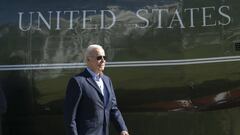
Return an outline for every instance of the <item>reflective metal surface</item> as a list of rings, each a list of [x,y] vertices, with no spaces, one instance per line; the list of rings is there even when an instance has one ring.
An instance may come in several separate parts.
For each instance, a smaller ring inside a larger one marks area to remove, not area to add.
[[[0,70],[1,86],[4,90],[9,108],[3,118],[3,132],[7,135],[37,135],[64,134],[62,111],[62,104],[64,99],[66,84],[71,76],[80,72],[86,66],[83,62],[84,51],[89,44],[96,43],[103,45],[109,59],[105,73],[111,77],[115,88],[119,106],[124,115],[131,134],[144,135],[157,135],[161,134],[170,135],[174,134],[191,135],[238,135],[240,122],[238,118],[240,98],[239,72],[240,60],[239,51],[240,35],[239,2],[235,0],[213,0],[209,1],[205,0],[154,0],[150,1],[144,0],[110,0],[69,1],[25,0],[19,1],[0,1]],[[116,134],[112,128],[111,133]]]

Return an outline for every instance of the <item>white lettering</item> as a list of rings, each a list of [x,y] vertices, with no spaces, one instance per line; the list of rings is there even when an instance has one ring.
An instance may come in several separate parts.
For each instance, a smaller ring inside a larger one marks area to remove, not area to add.
[[[183,24],[182,20],[179,14],[178,10],[176,10],[174,16],[173,16],[170,24],[168,28],[173,28],[172,24],[174,23],[172,22],[178,21],[180,25],[180,28],[185,28]],[[174,18],[177,17],[177,19]]]
[[[32,25],[32,14],[35,12],[29,12],[30,16],[29,18],[30,22],[29,21],[29,26],[25,28],[22,26],[22,15],[25,13],[21,12],[18,12],[19,16],[19,29],[23,31],[27,31],[31,29]]]
[[[110,10],[101,10],[101,24],[100,29],[109,29],[115,25],[116,19],[115,14]],[[104,18],[105,12],[109,12],[111,14],[112,18],[112,23],[108,26],[106,27],[104,23],[105,21],[104,22],[105,19]]]
[[[162,12],[164,11],[168,13],[169,12],[168,9],[152,9],[152,11],[158,11],[158,27],[156,28],[162,28]]]
[[[215,22],[211,24],[207,24],[207,18],[210,19],[212,18],[212,14],[210,14],[206,15],[206,10],[211,9],[213,9],[215,12],[215,7],[204,7],[202,8],[203,10],[203,26],[202,24],[203,27],[210,26],[216,26],[216,21],[213,21]]]
[[[228,20],[224,23],[220,21],[218,21],[219,25],[226,25],[230,24],[231,20],[231,17],[225,13],[223,13],[222,9],[225,8],[227,8],[229,10],[230,9],[229,6],[221,6],[218,11],[219,11],[219,14]]]
[[[194,10],[200,11],[199,10],[199,8],[189,8],[185,9],[185,12],[188,11],[190,11],[190,27],[193,27],[191,28],[195,27],[194,22],[194,15],[193,14]]]
[[[148,10],[144,9],[139,9],[141,10],[138,10],[136,14],[138,18],[144,21],[145,21],[146,25],[145,23],[145,26],[139,26],[139,24],[136,24],[136,27],[139,28],[147,28],[149,24],[149,20],[148,19],[143,17],[143,16],[140,15],[140,12],[144,12],[148,14]]]
[[[51,17],[52,11],[48,11],[49,15],[49,22],[47,22],[45,18],[43,16],[41,12],[37,12],[38,14],[38,30],[41,30],[40,25],[40,19],[41,19],[49,30],[51,29]]]
[[[96,14],[96,10],[83,10],[83,29],[96,29],[97,27],[95,23],[94,27],[91,27],[87,28],[86,25],[86,21],[92,22],[90,21],[92,21],[92,17],[88,17],[87,19],[87,13],[91,13],[91,12],[95,14]]]
[[[69,13],[70,17],[69,15],[69,28],[67,29],[73,29],[73,17],[74,13],[80,14],[78,13],[80,12],[76,10],[74,11],[64,11],[64,15],[65,13]]]
[[[60,15],[61,11],[56,11],[57,15],[56,30],[60,30]]]

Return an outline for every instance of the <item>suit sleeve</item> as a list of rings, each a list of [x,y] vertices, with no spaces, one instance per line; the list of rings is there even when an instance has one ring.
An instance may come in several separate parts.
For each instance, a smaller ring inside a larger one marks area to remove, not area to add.
[[[66,128],[66,131],[67,135],[78,135],[76,123],[76,116],[78,105],[80,101],[82,93],[82,92],[78,84],[74,78],[71,78],[69,82],[68,83],[66,93],[64,104],[64,120]]]
[[[112,121],[116,127],[118,131],[119,132],[124,131],[128,131],[127,127],[125,123],[121,113],[119,109],[118,110],[117,102],[114,90],[112,84],[111,79],[110,81],[110,85],[112,90],[113,96],[112,101],[112,105],[110,115],[110,117]]]

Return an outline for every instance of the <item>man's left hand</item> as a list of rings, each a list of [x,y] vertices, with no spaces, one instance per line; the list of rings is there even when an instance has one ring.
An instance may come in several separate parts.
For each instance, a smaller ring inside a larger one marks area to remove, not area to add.
[[[130,134],[126,131],[122,131],[120,135],[128,135]]]

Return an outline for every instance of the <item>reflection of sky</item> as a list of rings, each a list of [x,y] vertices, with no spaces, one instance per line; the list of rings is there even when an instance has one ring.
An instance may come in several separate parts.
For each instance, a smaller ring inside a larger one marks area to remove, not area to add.
[[[42,11],[57,11],[62,10],[60,11],[67,10],[77,10],[92,9],[97,10],[104,9],[108,6],[111,5],[115,5],[121,7],[121,9],[134,11],[147,6],[148,5],[164,5],[174,3],[178,0],[150,0],[152,1],[146,0],[95,0],[67,0],[69,1],[63,0],[8,0],[4,0],[0,2],[0,24],[11,23],[17,23],[18,19],[18,12]]]

